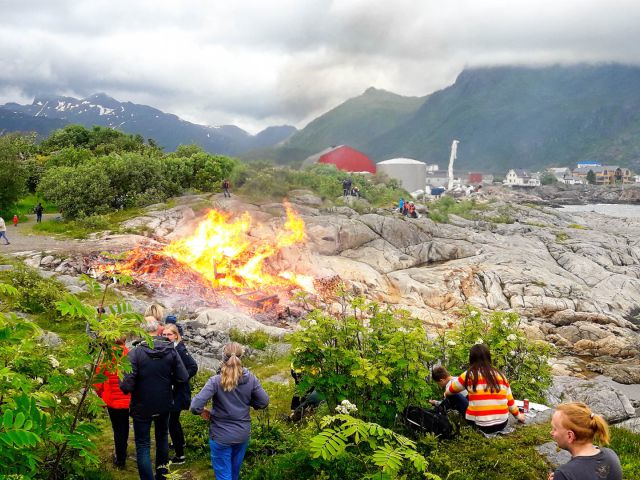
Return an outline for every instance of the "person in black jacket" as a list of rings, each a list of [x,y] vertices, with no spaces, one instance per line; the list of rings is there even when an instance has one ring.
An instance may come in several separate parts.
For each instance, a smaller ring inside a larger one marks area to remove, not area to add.
[[[189,377],[186,369],[172,342],[167,341],[161,337],[154,337],[152,347],[144,340],[128,352],[128,356],[132,371],[124,376],[120,383],[121,390],[125,393],[131,393],[130,413],[133,418],[133,423],[138,471],[141,480],[164,480],[167,472],[168,456],[168,425],[170,413],[173,407],[173,385],[187,382]],[[152,421],[155,427],[156,459],[156,473],[154,478],[150,453],[150,431]],[[155,334],[158,328],[157,320],[147,317],[141,327],[151,335]]]
[[[189,381],[174,385],[173,390],[173,396],[174,402],[169,419],[169,431],[175,451],[175,456],[170,460],[174,464],[181,464],[185,463],[185,459],[184,450],[185,442],[183,430],[180,421],[180,415],[182,410],[188,410],[191,402],[191,389]],[[176,324],[168,323],[164,326],[163,337],[173,343],[189,375],[189,379],[195,376],[198,370],[197,364],[186,348]]]

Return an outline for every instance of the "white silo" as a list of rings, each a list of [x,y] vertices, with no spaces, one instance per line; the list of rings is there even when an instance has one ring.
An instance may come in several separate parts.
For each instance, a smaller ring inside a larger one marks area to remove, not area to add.
[[[383,172],[391,178],[399,180],[403,188],[410,192],[414,192],[418,190],[424,190],[426,183],[426,163],[408,158],[394,158],[377,163],[376,166],[379,172]]]

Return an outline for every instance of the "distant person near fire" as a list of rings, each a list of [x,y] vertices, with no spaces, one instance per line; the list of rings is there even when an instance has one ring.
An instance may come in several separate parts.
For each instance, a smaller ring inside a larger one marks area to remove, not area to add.
[[[231,197],[229,189],[230,189],[230,183],[228,179],[224,179],[223,183],[222,181],[222,186],[224,197]]]

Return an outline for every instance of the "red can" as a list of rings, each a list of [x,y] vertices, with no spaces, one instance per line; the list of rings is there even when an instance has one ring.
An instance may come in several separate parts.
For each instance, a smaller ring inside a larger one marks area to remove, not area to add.
[[[527,399],[525,398],[523,402],[524,409],[524,413],[529,413],[529,399]]]

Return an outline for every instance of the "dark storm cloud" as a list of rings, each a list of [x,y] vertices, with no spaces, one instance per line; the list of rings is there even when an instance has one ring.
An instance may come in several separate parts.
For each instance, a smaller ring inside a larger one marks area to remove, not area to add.
[[[466,66],[614,61],[628,63],[640,63],[640,2],[624,0],[514,1],[458,1],[398,0],[394,2],[363,0],[328,1],[314,0],[286,0],[233,2],[132,0],[128,1],[0,0],[0,102],[26,99],[43,92],[84,96],[102,90],[121,100],[146,103],[195,121],[212,124],[233,123],[255,130],[271,123],[294,123],[300,125],[372,85],[406,95],[424,95],[453,83],[457,74]]]

